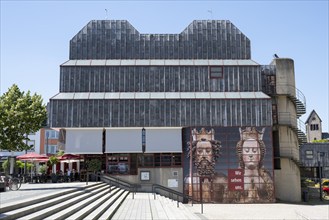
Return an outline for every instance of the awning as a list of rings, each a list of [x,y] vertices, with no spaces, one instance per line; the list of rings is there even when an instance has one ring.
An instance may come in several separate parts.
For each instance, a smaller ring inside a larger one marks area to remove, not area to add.
[[[105,153],[141,153],[142,151],[142,128],[107,128],[106,131],[106,140]]]
[[[167,127],[169,128],[146,128],[146,153],[170,153],[168,152],[177,153],[181,153],[182,151],[182,128],[178,127],[172,128]]]
[[[171,127],[163,128],[165,127],[157,128],[151,127],[149,128],[145,128],[146,132],[145,138],[146,140],[146,149],[145,153],[166,153],[170,152],[175,153],[182,153],[182,127]],[[106,140],[105,153],[142,153],[142,127],[138,128],[110,128],[106,129]]]
[[[102,154],[102,135],[103,129],[101,128],[93,128],[87,129],[85,128],[69,129],[70,128],[66,129],[66,134],[65,153],[68,154]]]

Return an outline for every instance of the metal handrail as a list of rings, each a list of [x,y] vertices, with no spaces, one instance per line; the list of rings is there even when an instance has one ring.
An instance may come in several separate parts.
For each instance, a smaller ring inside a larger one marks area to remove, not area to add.
[[[134,200],[134,193],[135,195],[137,190],[138,184],[133,183],[117,178],[116,178],[112,176],[104,175],[105,174],[101,175],[92,173],[92,175],[94,175],[102,179],[102,178],[108,180],[110,185],[114,185],[118,187],[120,187],[120,186],[126,189],[130,192],[132,192],[132,197]],[[88,179],[88,175],[87,173],[87,177]]]
[[[201,200],[192,199],[194,198],[183,193],[172,189],[158,184],[152,184],[152,192],[154,196],[154,201],[156,198],[156,189],[160,189],[165,191],[169,193],[170,194],[175,194],[177,197],[177,207],[179,207],[179,197],[182,197],[183,201],[185,199],[192,201],[192,207],[193,205],[193,201],[201,204],[201,212],[203,215],[203,201]],[[173,195],[172,198],[173,200]]]

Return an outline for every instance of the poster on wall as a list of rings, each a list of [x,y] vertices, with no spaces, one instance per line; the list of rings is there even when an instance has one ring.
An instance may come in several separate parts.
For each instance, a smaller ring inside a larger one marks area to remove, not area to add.
[[[195,200],[212,203],[264,203],[275,202],[273,176],[273,151],[271,135],[272,132],[271,127],[195,127],[183,129],[184,168],[184,190],[186,194],[192,196]]]

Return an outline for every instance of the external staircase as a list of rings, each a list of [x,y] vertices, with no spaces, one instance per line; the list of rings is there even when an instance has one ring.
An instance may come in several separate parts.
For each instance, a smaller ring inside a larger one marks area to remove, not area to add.
[[[100,182],[96,184],[69,190],[55,194],[45,196],[37,199],[33,199],[19,203],[14,204],[1,204],[0,213],[0,219],[110,219],[115,213],[128,195],[129,191],[118,187],[109,185],[109,184]]]

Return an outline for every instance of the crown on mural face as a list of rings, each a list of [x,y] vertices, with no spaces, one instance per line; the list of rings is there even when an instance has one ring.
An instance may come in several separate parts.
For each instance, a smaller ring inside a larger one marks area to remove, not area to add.
[[[199,132],[195,129],[192,130],[192,133],[193,141],[210,140],[214,140],[214,133],[215,133],[213,129],[212,129],[208,131],[204,128],[201,128],[200,132]]]
[[[263,135],[265,130],[265,128],[262,129],[262,131],[257,131],[255,127],[247,127],[243,130],[240,128],[239,127],[240,133],[240,139],[243,140],[253,139],[256,140],[261,140],[263,139]]]

